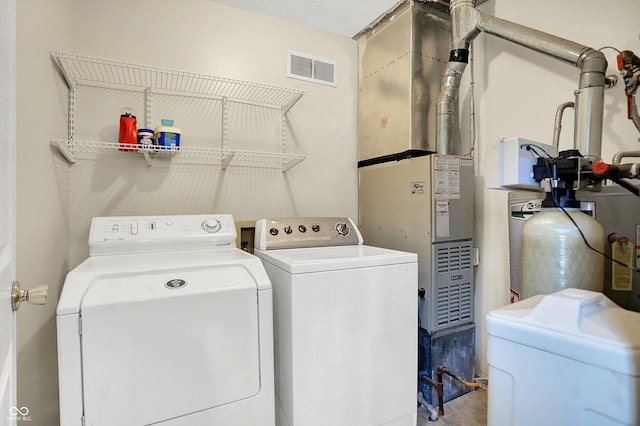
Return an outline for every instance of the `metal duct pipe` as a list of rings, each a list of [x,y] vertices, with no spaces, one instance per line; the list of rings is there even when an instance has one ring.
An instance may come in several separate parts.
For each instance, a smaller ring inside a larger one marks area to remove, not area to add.
[[[570,64],[576,64],[585,50],[589,48],[574,42],[563,39],[550,34],[527,27],[495,17],[478,12],[480,16],[477,24],[480,30],[487,33],[547,55],[554,57]]]
[[[450,58],[441,85],[441,90],[437,99],[436,106],[436,130],[437,152],[443,155],[459,154],[461,153],[453,150],[452,141],[455,134],[455,129],[457,121],[456,111],[456,102],[459,92],[460,83],[462,75],[466,67],[466,62],[455,61]]]
[[[599,87],[589,87],[576,91],[574,134],[574,144],[585,157],[591,157],[601,159],[602,132],[604,112],[604,86]]]
[[[449,10],[452,17],[452,37],[451,50],[462,49],[468,49],[470,42],[479,34],[480,30],[478,24],[481,13],[476,9],[474,0],[453,0]]]
[[[444,155],[459,154],[459,143],[454,145],[453,140],[456,123],[456,102],[459,92],[460,82],[469,59],[469,43],[479,32],[477,25],[479,13],[475,8],[473,0],[452,0],[450,7],[450,13],[452,17],[452,42],[450,46],[450,55],[446,70],[441,82],[441,89],[436,102],[436,146],[437,152]]]
[[[578,67],[581,71],[575,106],[576,113],[574,143],[584,155],[600,157],[601,153],[602,128],[604,105],[604,97],[605,75],[607,64],[606,60],[601,52],[568,40],[524,26],[484,14],[476,9],[472,0],[451,0],[450,12],[452,20],[453,38],[451,45],[450,61],[467,63],[463,59],[465,49],[468,57],[468,44],[482,31],[550,56]],[[443,118],[437,117],[436,125],[447,127],[453,124],[443,122],[449,120],[448,109],[443,104],[450,102],[451,97],[441,93],[443,105],[437,109],[442,111]],[[445,81],[451,73],[448,67],[442,86],[442,91],[451,91],[450,87],[459,87],[459,82],[450,82],[445,85]],[[450,139],[438,140],[437,145],[447,152],[453,151]],[[438,138],[451,136],[445,131],[437,130],[436,134]]]

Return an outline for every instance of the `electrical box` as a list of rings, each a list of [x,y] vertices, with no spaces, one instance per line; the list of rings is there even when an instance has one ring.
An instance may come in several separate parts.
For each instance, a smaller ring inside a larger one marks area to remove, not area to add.
[[[540,184],[533,179],[533,167],[539,157],[549,158],[556,157],[558,153],[557,149],[551,145],[533,141],[518,137],[503,139],[490,147],[486,180],[488,188],[499,189],[515,189],[541,191]]]

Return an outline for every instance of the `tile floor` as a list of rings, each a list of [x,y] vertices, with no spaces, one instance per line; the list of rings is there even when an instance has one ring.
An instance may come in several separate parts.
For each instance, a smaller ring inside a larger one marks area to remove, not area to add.
[[[468,393],[444,404],[444,416],[439,416],[438,420],[434,422],[429,421],[429,411],[422,409],[418,409],[418,426],[483,426],[487,425],[487,394],[485,390],[481,388],[477,388]]]

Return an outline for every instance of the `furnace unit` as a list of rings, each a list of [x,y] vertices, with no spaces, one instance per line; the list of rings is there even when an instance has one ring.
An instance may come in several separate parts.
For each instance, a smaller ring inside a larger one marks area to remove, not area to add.
[[[374,164],[359,168],[359,188],[360,228],[367,244],[403,250],[417,253],[419,261],[419,287],[416,294],[420,299],[419,308],[420,327],[430,332],[436,332],[473,322],[473,168],[471,158],[430,154]]]
[[[424,3],[407,1],[402,3],[355,37],[359,47],[359,136],[358,149],[359,191],[359,225],[365,242],[376,246],[418,253],[419,283],[415,296],[419,299],[419,369],[435,380],[435,369],[442,365],[461,376],[473,381],[475,362],[475,339],[473,289],[473,161],[471,157],[435,154],[435,105],[448,59],[451,32],[448,11]],[[445,380],[444,398],[445,402],[465,393],[470,389]],[[431,404],[438,401],[427,384],[422,381],[419,389]]]

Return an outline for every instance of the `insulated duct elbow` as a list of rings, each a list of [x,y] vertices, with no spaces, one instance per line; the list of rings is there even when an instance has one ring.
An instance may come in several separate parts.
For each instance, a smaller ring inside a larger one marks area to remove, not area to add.
[[[579,85],[580,89],[588,87],[600,86],[605,87],[605,75],[608,64],[602,52],[589,48],[585,48],[576,64],[577,67],[581,69]]]
[[[456,121],[456,103],[459,92],[460,85],[460,81],[466,67],[467,61],[451,60],[451,57],[441,83],[441,90],[436,103],[436,130],[437,152],[444,155],[456,154],[453,147],[453,141],[455,136],[457,119]],[[453,50],[452,55],[456,52],[461,52]]]
[[[477,23],[480,12],[475,9],[473,0],[450,0],[450,14],[452,18],[452,41],[450,45],[450,55],[446,70],[441,82],[440,92],[436,102],[436,136],[437,152],[444,155],[458,154],[458,147],[454,145],[457,123],[457,109],[456,104],[459,92],[461,79],[469,59],[469,42],[479,34]]]
[[[479,33],[478,22],[481,14],[474,6],[474,0],[451,0],[450,13],[452,20],[452,42],[450,46],[452,51],[459,49],[468,49],[470,41],[474,39]]]

